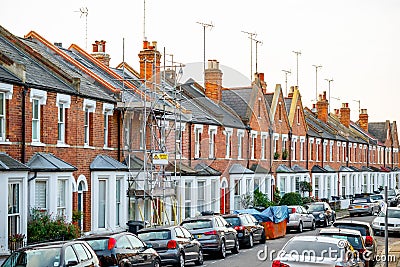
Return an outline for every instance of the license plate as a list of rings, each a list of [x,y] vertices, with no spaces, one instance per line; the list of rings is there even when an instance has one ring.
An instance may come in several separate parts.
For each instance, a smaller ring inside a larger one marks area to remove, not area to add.
[[[197,237],[197,238],[201,238],[202,236],[202,234],[198,234]]]
[[[355,208],[362,208],[362,206],[356,205]]]

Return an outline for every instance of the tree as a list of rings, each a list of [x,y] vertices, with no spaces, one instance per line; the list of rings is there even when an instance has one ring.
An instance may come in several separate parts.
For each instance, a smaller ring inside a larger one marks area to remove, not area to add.
[[[281,200],[280,201],[280,205],[289,205],[287,206],[294,205],[301,205],[303,204],[301,195],[299,193],[295,192],[290,192],[285,194],[284,194]]]
[[[301,181],[299,184],[299,189],[302,194],[303,198],[304,197],[304,193],[307,192],[312,192],[312,188],[311,183],[310,183],[306,181]]]

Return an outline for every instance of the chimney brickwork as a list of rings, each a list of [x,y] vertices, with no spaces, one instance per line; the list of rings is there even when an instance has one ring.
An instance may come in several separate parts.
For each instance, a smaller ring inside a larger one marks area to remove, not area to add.
[[[348,128],[349,128],[350,124],[350,109],[348,103],[342,103],[342,107],[340,109],[340,122],[345,126]]]
[[[208,67],[205,71],[205,92],[206,96],[215,101],[221,101],[222,99],[222,77],[223,73],[222,72],[219,68],[219,62],[216,60],[208,60]]]
[[[316,105],[318,119],[326,123],[328,120],[328,101],[326,98],[326,91],[324,91],[322,95],[319,95],[319,99]]]
[[[105,65],[109,67],[110,58],[110,54],[106,54],[106,45],[105,47],[106,41],[102,40],[100,41],[96,41],[94,42],[96,43],[92,44],[93,50],[92,56],[101,62]]]
[[[156,77],[159,82],[160,76],[160,70],[161,54],[157,49],[157,42],[153,41],[151,45],[146,39],[144,42],[143,40],[143,50],[139,52],[140,72],[140,79],[149,81],[154,80],[154,76]]]
[[[361,109],[361,111],[359,115],[359,125],[364,131],[368,132],[368,116],[369,118],[367,111],[367,109]]]

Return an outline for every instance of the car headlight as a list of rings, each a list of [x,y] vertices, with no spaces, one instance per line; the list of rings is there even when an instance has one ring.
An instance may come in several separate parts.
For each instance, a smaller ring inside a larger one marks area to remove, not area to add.
[[[319,216],[321,218],[325,217],[324,216],[324,214],[320,213]]]
[[[374,225],[379,225],[379,223],[374,221],[371,223]]]

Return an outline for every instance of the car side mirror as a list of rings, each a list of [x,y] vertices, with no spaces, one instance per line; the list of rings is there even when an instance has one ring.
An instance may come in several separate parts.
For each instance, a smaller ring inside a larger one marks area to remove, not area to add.
[[[153,248],[153,245],[149,243],[146,243],[144,248],[146,249]]]
[[[75,260],[71,260],[73,261],[68,261],[67,265],[65,266],[74,266],[78,265],[78,262]]]

